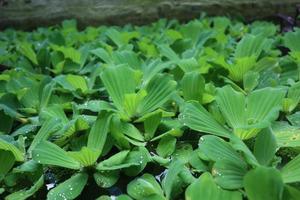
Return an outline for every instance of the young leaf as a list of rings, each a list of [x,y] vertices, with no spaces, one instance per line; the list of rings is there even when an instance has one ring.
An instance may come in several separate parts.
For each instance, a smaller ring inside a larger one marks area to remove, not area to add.
[[[85,167],[90,166],[92,166],[97,160],[100,154],[99,149],[98,151],[95,149],[91,150],[90,148],[86,147],[81,147],[83,148],[79,151],[75,152],[76,151],[68,152],[67,153],[68,155],[78,161],[81,165]]]

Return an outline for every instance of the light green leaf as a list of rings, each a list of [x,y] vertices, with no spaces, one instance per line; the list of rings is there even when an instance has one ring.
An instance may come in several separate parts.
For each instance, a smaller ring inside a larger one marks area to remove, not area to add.
[[[80,169],[81,167],[80,162],[79,162],[67,154],[68,153],[56,145],[50,142],[46,141],[42,141],[32,150],[33,160],[34,160],[39,163],[49,165],[54,165],[66,168],[75,169]]]
[[[157,75],[149,82],[145,89],[147,93],[145,97],[142,101],[139,107],[138,112],[140,115],[143,115],[152,111],[153,111],[161,106],[167,101],[168,101],[172,94],[174,93],[176,85],[176,82],[172,80],[169,76],[161,75]]]
[[[123,109],[123,105],[124,99],[126,94],[134,93],[138,82],[136,78],[136,72],[132,69],[126,65],[117,65],[119,66],[114,66],[106,68],[101,75],[100,75],[104,85],[112,100],[117,108],[122,111]]]
[[[81,165],[85,167],[90,166],[92,166],[97,160],[100,154],[100,152],[95,149],[91,150],[90,148],[86,147],[81,147],[83,148],[79,151],[75,152],[67,152],[67,156],[68,155],[78,161]]]
[[[114,170],[123,168],[131,166],[132,163],[129,163],[130,164],[125,163],[127,157],[129,153],[129,151],[127,150],[123,151],[121,151],[105,160],[99,163],[96,167],[97,170]],[[133,163],[137,165],[139,163]]]
[[[247,166],[243,164],[240,165],[239,163],[233,162],[233,160],[229,160],[223,159],[225,160],[220,160],[216,162],[213,166],[212,170],[212,174],[217,184],[221,186],[222,188],[231,190],[236,189],[242,188],[243,186],[243,178],[244,176],[247,172]]]
[[[231,144],[216,136],[210,135],[201,136],[198,147],[200,151],[200,152],[204,153],[206,157],[210,160],[217,161],[227,160],[237,164],[243,167],[246,167],[246,163],[244,162],[242,158],[231,145]]]
[[[24,153],[18,148],[13,144],[7,141],[0,137],[0,150],[10,151],[14,156],[16,161],[24,161]]]
[[[183,170],[183,166],[184,166],[183,162],[176,160],[178,161],[173,161],[169,167],[168,171],[162,183],[162,187],[165,193],[167,199],[170,199],[172,194],[173,186],[177,177],[178,177],[179,173]]]
[[[260,54],[269,44],[267,43],[271,42],[267,40],[264,36],[260,36],[248,34],[249,35],[245,35],[239,42],[236,47],[235,54],[234,52],[234,57],[237,58],[249,57],[253,56],[257,58]]]
[[[297,30],[293,32],[289,32],[285,33],[284,38],[283,37],[285,46],[289,48],[289,49],[293,51],[298,51],[299,53],[300,49],[300,31],[298,28]]]
[[[31,44],[27,42],[24,42],[20,43],[20,49],[19,49],[22,54],[26,57],[33,63],[36,65],[38,64],[37,57],[35,51],[33,49]]]
[[[200,104],[195,102],[190,102],[192,103],[186,103],[183,107],[180,115],[179,116],[180,121],[185,125],[194,130],[198,131],[212,134],[224,137],[230,137],[231,133],[214,119],[212,115]]]
[[[170,136],[166,136],[164,137],[159,141],[156,151],[161,157],[167,157],[171,155],[175,150],[176,142],[177,141],[175,137]]]
[[[196,72],[189,72],[184,75],[181,81],[181,85],[184,99],[187,101],[189,100],[193,100],[197,101],[202,102],[202,97],[204,92],[205,86],[205,81],[201,74]]]
[[[288,123],[284,122],[277,122],[272,125],[272,127],[276,140],[278,147],[299,147],[300,145],[300,131],[298,127],[289,125]]]
[[[95,181],[96,181],[97,185],[102,188],[108,188],[113,186],[118,180],[120,175],[118,170],[114,170],[116,171],[101,171],[95,172],[93,176]]]
[[[145,139],[148,140],[153,138],[158,127],[161,121],[162,116],[162,112],[155,112],[155,111],[151,114],[146,116],[144,115],[145,118],[143,119],[144,125],[145,135]]]
[[[256,139],[253,152],[259,163],[262,165],[268,166],[273,158],[274,158],[276,152],[277,146],[276,140],[271,128],[265,128],[260,132],[256,138]]]
[[[299,155],[285,165],[281,170],[281,174],[284,182],[287,183],[299,182],[300,180],[300,170],[299,172],[300,164],[300,155]]]
[[[77,50],[72,47],[59,46],[55,45],[51,45],[51,48],[55,51],[57,51],[63,53],[64,57],[67,58],[71,59],[74,62],[78,64],[81,64],[81,55],[80,51]]]
[[[58,83],[65,89],[72,91],[80,90],[80,91],[85,94],[89,91],[86,79],[82,76],[78,75],[69,74],[67,75],[63,75],[57,76],[54,80]]]
[[[281,200],[282,198],[284,188],[284,184],[281,175],[279,171],[273,168],[269,168],[260,166],[250,171],[245,175],[244,180],[244,186],[247,196],[250,200]]]
[[[88,179],[88,175],[85,173],[78,173],[73,176],[65,181],[61,183],[50,191],[47,195],[47,199],[50,200],[59,200],[70,199],[70,200],[74,199],[78,196],[80,195],[86,184]]]
[[[32,141],[30,146],[28,150],[28,151],[31,155],[31,152],[40,142],[48,139],[50,135],[61,128],[61,125],[60,120],[59,120],[56,118],[50,118],[44,122]]]
[[[259,74],[258,72],[250,71],[249,71],[244,75],[243,80],[243,84],[244,90],[247,92],[251,92],[258,84],[259,78]]]
[[[148,93],[144,90],[140,90],[138,93],[134,93],[126,94],[124,96],[124,102],[123,109],[124,107],[125,117],[123,118],[127,119],[133,117],[137,112],[139,105],[147,94]]]
[[[111,118],[112,117],[111,114],[105,112],[101,112],[92,127],[89,134],[88,139],[87,147],[91,149],[94,149],[99,151],[101,155],[104,145],[106,141],[108,131]]]
[[[218,90],[216,101],[219,106],[221,111],[225,118],[228,125],[232,127],[235,135],[236,135],[242,139],[248,139],[255,136],[261,129],[269,126],[278,116],[281,105],[282,100],[285,94],[284,90],[276,88],[265,88],[257,90],[251,93],[246,97],[241,93],[234,91],[230,86],[226,86]]]
[[[188,200],[199,200],[199,196],[201,199],[214,200],[228,200],[242,200],[242,194],[236,191],[230,191],[224,190],[217,186],[212,177],[209,173],[204,173],[194,182],[186,189],[185,194],[185,199]]]
[[[160,187],[160,186],[155,179],[151,174],[145,174],[140,177],[137,178],[130,182],[127,186],[127,193],[132,197],[135,199],[143,199],[147,197],[149,197],[151,200],[150,196],[152,196],[156,194],[160,196],[163,196],[163,193],[161,188]]]

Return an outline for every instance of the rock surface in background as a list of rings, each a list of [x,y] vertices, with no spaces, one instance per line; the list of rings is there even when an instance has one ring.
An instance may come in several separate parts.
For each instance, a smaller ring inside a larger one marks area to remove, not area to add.
[[[123,25],[127,23],[142,24],[148,23],[156,20],[160,18],[176,18],[180,20],[188,20],[199,16],[203,11],[210,15],[223,15],[240,16],[249,20],[254,19],[260,19],[272,16],[278,13],[294,16],[296,12],[296,5],[300,4],[300,0],[0,0],[0,28],[13,27],[29,29],[39,26],[44,26],[56,24],[65,19],[76,18],[80,26],[93,25],[110,24]]]

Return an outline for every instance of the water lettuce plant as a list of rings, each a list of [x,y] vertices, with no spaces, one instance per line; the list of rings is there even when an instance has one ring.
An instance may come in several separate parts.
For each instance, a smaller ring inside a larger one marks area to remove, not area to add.
[[[298,200],[300,195],[300,105],[300,28],[295,28],[292,32],[281,33],[278,25],[270,22],[258,21],[248,24],[224,17],[202,17],[183,24],[177,21],[163,19],[145,26],[126,25],[122,27],[112,26],[88,27],[83,30],[78,29],[75,20],[67,20],[54,27],[40,27],[29,32],[6,28],[0,34],[0,200],[50,199],[145,200],[199,200]]]

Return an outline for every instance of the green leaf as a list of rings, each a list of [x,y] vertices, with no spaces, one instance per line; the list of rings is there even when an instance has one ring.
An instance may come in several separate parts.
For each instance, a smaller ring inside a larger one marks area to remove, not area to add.
[[[93,125],[90,131],[88,138],[87,147],[91,149],[94,149],[100,152],[100,154],[102,153],[104,145],[106,141],[108,131],[111,118],[112,117],[111,114],[105,112],[101,112],[103,113],[100,113],[97,119]]]
[[[123,105],[124,99],[126,94],[134,93],[137,85],[136,72],[132,69],[126,65],[117,65],[119,66],[107,67],[100,76],[102,81],[114,104],[118,109],[122,111],[123,109]]]
[[[284,188],[284,184],[281,176],[279,171],[273,168],[269,168],[260,166],[250,171],[245,175],[244,180],[244,186],[247,196],[250,200],[278,200],[282,199],[283,192]]]
[[[26,57],[33,63],[36,65],[38,64],[36,53],[34,51],[31,44],[27,42],[22,42],[19,47],[20,47],[19,49],[22,54]]]
[[[110,56],[106,50],[102,48],[96,48],[98,49],[94,49],[90,51],[90,52],[98,57],[108,64],[112,64],[112,60],[111,60]]]
[[[79,151],[75,152],[67,152],[67,156],[68,155],[78,161],[81,165],[85,167],[90,166],[92,166],[97,160],[100,154],[100,152],[95,149],[91,150],[90,148],[86,147],[81,147],[83,148]]]
[[[58,83],[65,89],[72,91],[80,90],[80,91],[85,94],[89,91],[86,79],[82,76],[70,74],[67,75],[63,75],[57,76],[54,80]]]
[[[175,137],[170,136],[166,136],[164,137],[160,140],[158,145],[156,151],[161,157],[167,157],[171,155],[175,150],[176,142],[177,141]]]
[[[249,71],[244,75],[243,80],[243,84],[244,90],[247,92],[251,92],[258,84],[259,78],[259,74],[258,72],[250,71]]]
[[[147,114],[149,115],[144,115],[144,120],[143,118],[145,133],[145,139],[148,140],[153,138],[158,127],[161,121],[162,116],[162,112],[158,112],[154,111],[154,112]]]
[[[285,185],[284,196],[283,194],[283,199],[292,200],[297,200],[299,198],[300,192],[299,190],[291,186],[287,185]]]
[[[158,74],[160,75],[155,76],[147,85],[145,89],[147,93],[147,94],[140,104],[138,111],[140,115],[143,115],[152,111],[153,111],[161,106],[167,101],[168,101],[172,94],[173,94],[176,87],[176,82],[172,80],[169,76],[162,75]]]
[[[285,94],[284,90],[276,88],[265,88],[257,90],[249,94],[246,98],[242,93],[234,91],[231,86],[226,86],[218,90],[216,101],[219,106],[221,111],[225,118],[228,125],[232,127],[235,135],[236,135],[242,139],[248,139],[255,136],[261,129],[269,126],[278,116],[281,105],[282,100]]]
[[[212,174],[215,178],[216,183],[222,187],[222,188],[231,190],[234,189],[238,189],[243,187],[243,178],[244,176],[247,172],[247,166],[243,164],[240,165],[239,163],[233,162],[233,160],[229,160],[223,159],[225,160],[220,160],[216,162],[213,166],[212,170]]]
[[[217,186],[212,177],[209,173],[204,173],[194,182],[186,189],[185,194],[185,199],[188,200],[199,200],[199,196],[201,199],[218,200],[224,199],[236,200],[242,200],[242,194],[236,191],[230,191],[224,190]]]
[[[239,42],[236,47],[236,49],[234,55],[235,58],[249,57],[254,56],[254,57],[258,57],[264,49],[264,48],[268,46],[269,41],[264,37],[263,36],[259,36],[248,34],[249,35],[245,35]]]
[[[134,117],[137,112],[139,105],[147,94],[148,93],[144,90],[141,90],[137,93],[127,94],[124,95],[124,104],[123,106],[125,114],[124,118],[126,119],[129,118]]]
[[[203,172],[208,171],[208,167],[206,165],[200,158],[199,154],[200,152],[198,148],[197,150],[193,151],[191,155],[190,156],[189,160],[189,164],[195,169],[200,172]]]
[[[0,150],[0,164],[1,162],[0,169],[0,182],[2,179],[6,174],[13,166],[15,162],[15,158],[13,154],[9,151]]]
[[[47,106],[49,103],[52,93],[54,89],[54,84],[55,83],[51,82],[46,85],[44,87],[41,93],[40,98],[40,105],[39,105],[40,107],[39,108],[41,109]]]
[[[50,191],[47,195],[47,199],[50,200],[59,200],[70,199],[70,200],[74,199],[78,196],[80,195],[86,184],[88,179],[88,175],[85,173],[78,173],[73,176],[65,181],[61,183]]]
[[[292,32],[293,31],[285,33],[283,40],[284,38],[284,45],[290,49],[290,50],[295,51],[300,51],[300,31],[298,28],[296,31]]]
[[[141,146],[137,147],[135,147],[129,154],[124,163],[125,163],[128,165],[130,165],[130,167],[124,169],[125,174],[128,176],[136,176],[144,170],[149,161],[151,161],[150,155],[148,151],[145,147]],[[136,164],[137,162],[138,164],[138,165]]]
[[[53,119],[49,119],[44,122],[39,130],[35,136],[28,150],[28,151],[31,155],[31,152],[40,142],[48,139],[50,135],[56,131],[60,128],[61,128],[60,120],[59,120],[56,118],[51,118]]]
[[[51,48],[55,51],[57,51],[63,53],[64,57],[67,58],[71,59],[74,62],[78,64],[81,64],[81,55],[80,51],[77,50],[71,47],[59,46],[55,45],[51,45]]]
[[[271,128],[265,128],[260,132],[256,138],[255,144],[254,147],[254,152],[253,152],[259,163],[262,165],[268,166],[273,158],[274,158],[276,152],[277,146],[276,140]]]
[[[276,122],[278,123],[273,123],[272,127],[276,140],[278,147],[299,147],[300,145],[300,132],[298,127],[289,125],[287,122]]]
[[[227,160],[233,162],[231,163],[236,163],[240,165],[241,166],[246,167],[246,163],[244,162],[242,158],[231,145],[231,144],[216,136],[210,135],[201,136],[198,147],[200,151],[200,152],[204,153],[206,157],[210,160],[217,161]]]
[[[80,162],[79,162],[67,154],[68,153],[56,145],[50,142],[46,141],[41,141],[35,148],[32,152],[33,158],[36,162],[47,165],[54,165],[66,168],[73,169],[80,169],[81,167]]]
[[[180,121],[185,125],[194,130],[198,131],[212,134],[224,137],[230,137],[231,133],[214,119],[212,115],[200,104],[195,102],[191,102],[193,103],[185,103],[183,107],[180,115],[179,116]]]
[[[300,165],[300,155],[299,155],[285,165],[281,170],[281,174],[284,182],[287,183],[299,182],[300,180],[300,173],[299,169]]]
[[[187,100],[193,100],[197,101],[202,102],[202,97],[204,92],[205,86],[205,81],[201,74],[196,72],[189,72],[184,75],[181,81],[181,85],[184,99]]]
[[[9,151],[14,155],[16,161],[24,161],[24,153],[13,144],[3,139],[5,138],[1,138],[1,136],[0,135],[0,150],[4,150]]]
[[[169,167],[168,171],[162,183],[162,187],[165,193],[167,199],[170,199],[171,197],[172,192],[175,181],[177,177],[183,168],[184,164],[180,161],[176,160],[178,161],[173,161]]]
[[[5,197],[5,200],[24,200],[29,198],[30,197],[40,189],[44,184],[44,176],[41,176],[35,184],[29,189],[28,190],[24,189],[13,193]]]
[[[127,186],[127,193],[132,197],[135,199],[144,199],[145,197],[149,197],[155,195],[163,196],[163,193],[161,188],[160,187],[160,186],[155,179],[151,174],[145,174],[140,177],[137,178],[130,182]]]
[[[99,171],[93,174],[94,179],[99,187],[104,188],[108,188],[113,186],[118,180],[120,175],[118,170],[113,170],[115,171]]]
[[[123,151],[121,151],[116,154],[115,154],[107,159],[99,163],[96,167],[97,170],[113,170],[120,169],[128,167],[132,165],[138,165],[138,163],[125,163],[126,161],[127,155],[128,157],[129,151],[127,150]]]

